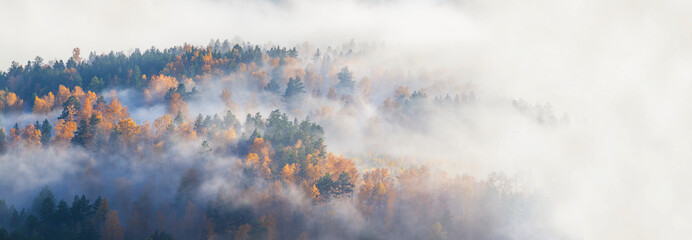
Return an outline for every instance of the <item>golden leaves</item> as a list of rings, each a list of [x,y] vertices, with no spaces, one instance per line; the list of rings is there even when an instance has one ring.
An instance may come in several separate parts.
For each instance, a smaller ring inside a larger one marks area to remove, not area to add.
[[[67,144],[73,137],[74,139],[74,132],[75,132],[77,128],[77,124],[76,122],[63,119],[60,119],[56,124],[54,127],[55,132],[55,136],[54,141],[64,144]]]
[[[120,133],[121,140],[125,143],[129,143],[134,144],[135,139],[140,133],[140,127],[130,118],[125,118],[118,121],[118,130]]]

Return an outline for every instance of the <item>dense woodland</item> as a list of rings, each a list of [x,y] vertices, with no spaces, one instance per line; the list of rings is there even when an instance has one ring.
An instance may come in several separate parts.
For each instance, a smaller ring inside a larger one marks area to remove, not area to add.
[[[179,174],[171,174],[172,194],[163,194],[135,183],[128,191],[55,192],[48,186],[36,191],[33,200],[26,203],[0,201],[0,239],[463,239],[504,238],[517,221],[527,217],[530,195],[517,190],[513,179],[498,173],[482,179],[452,174],[424,165],[404,166],[385,156],[365,152],[357,159],[330,152],[323,127],[311,120],[337,111],[327,107],[305,108],[309,99],[335,102],[343,106],[353,106],[369,101],[373,91],[369,85],[377,79],[355,79],[353,71],[336,60],[359,54],[351,51],[333,49],[300,54],[296,48],[264,47],[218,40],[205,47],[186,45],[161,50],[154,48],[140,51],[82,55],[77,47],[69,59],[47,62],[39,57],[25,64],[13,62],[10,68],[0,75],[0,110],[3,114],[2,123],[13,127],[0,130],[0,165],[26,152],[49,151],[79,152],[92,160],[78,173],[109,187],[114,164],[145,164],[163,166],[173,159],[190,158]],[[391,86],[393,94],[377,104],[377,110],[383,114],[382,121],[396,121],[404,127],[421,126],[421,114],[471,105],[477,97],[471,90],[430,97],[423,88],[412,92],[406,86]],[[223,107],[213,114],[203,114],[188,105],[199,104],[211,88],[224,88],[214,99]],[[138,121],[132,118],[130,108],[164,105],[167,112],[151,121]],[[117,96],[122,91],[133,91],[138,105],[125,106]],[[28,123],[16,121],[13,116],[28,114],[45,120]],[[194,153],[182,156],[176,152],[183,145],[193,145]],[[536,116],[541,121],[555,121],[549,109]],[[220,180],[213,194],[202,194]],[[262,113],[259,104],[276,110]],[[238,101],[239,96],[249,95],[252,100]],[[13,193],[0,191],[0,198]]]

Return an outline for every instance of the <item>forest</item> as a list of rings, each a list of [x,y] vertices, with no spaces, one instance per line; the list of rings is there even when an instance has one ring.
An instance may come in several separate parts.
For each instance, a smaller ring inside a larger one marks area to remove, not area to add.
[[[368,136],[388,136],[390,127],[420,133],[436,127],[427,116],[438,114],[460,115],[479,98],[472,89],[430,94],[424,87],[412,91],[406,86],[358,74],[345,64],[362,55],[352,44],[320,51],[299,51],[296,47],[264,46],[215,40],[207,46],[183,45],[161,50],[153,47],[144,51],[91,53],[85,58],[77,47],[68,59],[47,61],[39,57],[24,64],[13,62],[8,70],[0,73],[0,107],[2,113],[0,135],[0,168],[5,172],[18,172],[0,178],[0,239],[491,239],[548,232],[537,224],[530,224],[534,212],[530,192],[523,191],[515,178],[497,172],[481,178],[447,171],[431,162],[405,161],[416,156],[393,156],[387,149],[397,143],[375,142]],[[332,152],[345,141],[338,136],[356,123],[347,120],[365,109],[376,112],[377,117],[368,118],[362,140],[367,149]],[[513,103],[517,110],[539,125],[558,124],[550,106],[532,106],[522,101]],[[35,171],[38,176],[27,176],[27,171]]]

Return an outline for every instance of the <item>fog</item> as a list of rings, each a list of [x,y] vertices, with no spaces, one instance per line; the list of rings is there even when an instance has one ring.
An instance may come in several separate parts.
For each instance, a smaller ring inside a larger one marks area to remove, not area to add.
[[[323,74],[323,84],[317,87],[324,95],[335,82],[335,74],[341,66],[350,66],[357,82],[367,77],[371,82],[373,94],[353,105],[309,97],[294,117],[309,117],[324,127],[328,150],[363,160],[357,164],[365,170],[376,165],[367,162],[366,152],[399,158],[403,165],[415,166],[422,164],[454,174],[467,174],[481,178],[495,171],[522,178],[523,187],[537,196],[532,204],[538,207],[547,227],[574,239],[681,239],[692,226],[690,159],[692,109],[683,105],[691,101],[692,33],[686,24],[692,21],[692,4],[681,1],[598,1],[594,0],[560,1],[535,0],[525,1],[328,1],[288,0],[284,1],[4,1],[0,3],[0,67],[7,68],[13,60],[23,63],[39,55],[46,60],[69,58],[71,49],[79,45],[85,58],[88,52],[129,51],[155,46],[160,48],[183,44],[204,45],[217,38],[263,45],[296,46],[302,58],[298,68],[320,69],[318,65],[306,59],[317,49],[353,50],[354,56],[337,58]],[[429,97],[475,92],[475,102],[450,111],[433,111],[413,118],[413,125],[379,110],[386,98],[393,97],[398,86],[406,86],[412,91],[425,89]],[[280,99],[243,94],[244,84],[217,80],[197,88],[210,94],[188,104],[191,115],[220,112],[224,105],[217,99],[223,86],[233,90],[233,99],[240,107],[239,118],[259,110],[266,117]],[[1,177],[4,195],[33,191],[62,178],[29,171],[14,184]],[[551,104],[556,121],[552,124],[540,123],[531,111],[521,111],[512,102],[523,100],[530,106]],[[154,119],[166,111],[162,105],[150,105],[139,108],[130,107],[131,116],[138,122]],[[57,161],[50,167],[66,174],[75,174],[71,166],[83,160]],[[211,178],[205,186],[213,192],[221,180]],[[126,106],[135,105],[137,97],[120,96]],[[328,114],[316,113],[323,105],[332,109]],[[253,97],[259,104],[245,108]],[[0,173],[10,171],[7,165],[0,165]],[[4,118],[2,124],[7,127],[13,124]],[[341,214],[351,216],[346,207]]]

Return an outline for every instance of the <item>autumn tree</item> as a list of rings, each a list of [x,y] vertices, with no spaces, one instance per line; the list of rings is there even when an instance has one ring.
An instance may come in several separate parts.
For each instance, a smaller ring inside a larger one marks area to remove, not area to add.
[[[394,205],[394,201],[396,198],[396,192],[388,170],[381,168],[382,169],[377,169],[367,172],[363,175],[363,182],[360,187],[358,192],[358,196],[361,209],[367,214],[370,215],[376,214],[385,217],[385,222],[391,222],[392,213]]]
[[[138,125],[130,118],[126,118],[118,121],[117,128],[121,139],[123,143],[128,144],[134,144],[135,142],[136,137],[140,134],[140,129]]]
[[[17,144],[19,144],[21,141],[21,133],[18,124],[15,124],[10,130],[9,134],[9,138],[10,142]]]
[[[56,103],[61,105],[66,101],[67,101],[71,94],[70,90],[66,87],[62,85],[59,85],[58,91],[58,95],[56,97]]]
[[[59,119],[63,119],[69,121],[74,121],[74,119],[76,115],[81,108],[81,104],[77,97],[73,96],[70,96],[63,104],[63,110],[61,114],[58,118]]]
[[[72,52],[73,53],[72,58],[76,63],[80,63],[81,61],[80,53],[80,49],[79,47],[75,47]]]
[[[85,119],[85,120],[92,116],[94,112],[94,107],[96,100],[97,102],[97,97],[95,93],[90,91],[88,91],[85,95],[83,101],[80,112],[79,113],[79,118],[81,119]]]
[[[106,216],[105,224],[103,226],[101,235],[103,240],[124,240],[124,232],[122,226],[120,225],[120,221],[118,216],[118,212],[114,210],[110,210]]]
[[[122,106],[120,102],[117,98],[113,98],[108,105],[105,105],[105,108],[102,114],[101,126],[99,127],[104,131],[110,131],[118,121],[129,117],[129,113],[126,107]]]
[[[27,145],[32,146],[37,146],[41,145],[41,132],[40,130],[36,128],[34,124],[28,124],[23,130],[21,136],[22,134],[22,138]]]
[[[330,87],[329,92],[328,90],[327,98],[331,100],[337,100],[338,98],[338,96],[336,91],[334,87]]]
[[[169,114],[164,114],[164,115],[154,120],[154,126],[156,130],[156,133],[157,137],[161,137],[168,133],[172,132],[174,129],[173,120]]]
[[[359,93],[362,97],[364,100],[368,100],[372,93],[373,92],[371,88],[371,81],[369,78],[365,77],[358,83],[358,87]]]
[[[93,219],[97,226],[100,228],[101,225],[105,223],[107,219],[107,215],[109,212],[109,204],[108,200],[105,196],[102,200],[98,200],[94,203],[95,207],[96,208],[94,212]]]
[[[280,173],[282,180],[288,183],[292,183],[294,180],[294,175],[296,172],[296,164],[294,163],[290,164],[286,164],[281,170]]]
[[[224,103],[226,107],[226,110],[231,111],[236,111],[237,107],[237,105],[232,99],[232,95],[230,91],[226,88],[224,88],[220,97]]]
[[[172,88],[175,89],[179,83],[175,77],[168,76],[164,75],[156,75],[151,77],[151,80],[149,81],[149,85],[148,89],[152,95],[152,97],[163,98],[168,91]]]
[[[74,134],[77,129],[77,123],[73,121],[63,119],[59,119],[54,128],[55,132],[55,136],[54,141],[58,142],[63,144],[68,143],[74,138]]]
[[[37,114],[47,114],[52,106],[49,106],[49,105],[45,100],[41,98],[35,97],[34,101],[33,112]]]
[[[176,92],[171,95],[171,96],[169,100],[168,112],[171,114],[177,114],[179,111],[183,118],[188,115],[188,112],[187,105],[180,93]]]
[[[21,110],[23,106],[23,100],[18,98],[16,94],[13,92],[9,92],[4,90],[0,90],[0,110],[4,110],[17,111]]]

